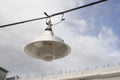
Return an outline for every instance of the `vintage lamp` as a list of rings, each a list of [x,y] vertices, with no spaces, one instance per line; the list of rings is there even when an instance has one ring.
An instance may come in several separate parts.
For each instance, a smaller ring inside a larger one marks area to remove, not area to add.
[[[26,53],[30,56],[34,57],[35,58],[41,59],[45,61],[53,61],[51,60],[62,58],[66,56],[70,53],[71,50],[70,47],[66,44],[63,42],[65,41],[60,38],[54,35],[53,31],[52,30],[51,26],[48,25],[48,26],[45,30],[43,34],[44,35],[42,35],[34,40],[30,43],[27,45],[26,45],[24,49]]]

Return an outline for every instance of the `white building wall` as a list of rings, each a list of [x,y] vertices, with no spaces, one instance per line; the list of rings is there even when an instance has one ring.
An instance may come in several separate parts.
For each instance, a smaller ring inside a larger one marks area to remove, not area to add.
[[[120,76],[116,77],[118,76],[114,77],[111,77],[107,78],[95,79],[90,79],[93,80],[120,80]]]
[[[45,77],[40,77],[25,79],[18,79],[21,80],[120,80],[120,66],[116,66],[118,67],[113,67],[109,68],[99,69],[91,71],[87,71],[76,73],[66,74],[56,75]]]

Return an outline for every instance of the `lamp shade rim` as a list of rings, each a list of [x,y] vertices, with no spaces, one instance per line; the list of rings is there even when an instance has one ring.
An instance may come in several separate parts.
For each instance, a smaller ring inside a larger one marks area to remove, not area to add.
[[[32,48],[31,48],[31,45],[33,47],[33,45],[34,43],[47,43],[48,42],[57,44],[62,45],[61,47],[59,47],[56,50],[54,59],[59,59],[59,58],[62,58],[68,55],[71,52],[71,48],[68,45],[63,42],[59,42],[59,41],[51,41],[51,40],[46,40],[46,41],[35,41],[35,42],[32,42],[26,45],[25,47],[24,50],[26,52],[27,55],[31,56],[31,57],[38,58],[38,59],[43,59],[41,56],[38,56],[38,54],[35,54],[33,52],[35,52],[31,50]],[[64,52],[64,53],[60,53],[60,52]],[[60,49],[62,49],[61,51]],[[59,49],[59,48],[61,48]],[[36,47],[35,48],[36,48]],[[31,49],[30,48],[31,48]],[[65,48],[65,49],[64,49]]]

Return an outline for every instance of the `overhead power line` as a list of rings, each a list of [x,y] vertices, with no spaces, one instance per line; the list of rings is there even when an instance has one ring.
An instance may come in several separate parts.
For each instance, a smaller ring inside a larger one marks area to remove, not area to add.
[[[102,0],[94,2],[81,6],[71,9],[64,11],[53,14],[49,15],[48,16],[45,11],[44,15],[45,13],[46,17],[37,18],[23,21],[21,21],[13,23],[2,25],[1,24],[0,28],[11,26],[20,24],[29,22],[34,21],[35,21],[48,18],[52,17],[66,13],[77,10],[83,8],[91,6],[102,2],[106,1],[108,0]]]

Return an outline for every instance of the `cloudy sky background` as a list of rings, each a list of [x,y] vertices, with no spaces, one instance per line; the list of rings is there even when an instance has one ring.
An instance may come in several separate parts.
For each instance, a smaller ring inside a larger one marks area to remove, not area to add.
[[[89,7],[79,10],[68,13],[64,16],[66,20],[58,25],[54,26],[53,28],[55,35],[56,35],[63,39],[69,45],[70,45],[72,51],[71,52],[67,57],[50,62],[46,62],[38,59],[33,58],[25,54],[24,50],[24,46],[35,38],[41,35],[44,30],[46,26],[45,24],[45,20],[36,21],[28,23],[13,26],[0,29],[0,66],[10,71],[8,75],[8,76],[15,75],[37,74],[43,74],[56,73],[59,71],[63,70],[64,71],[62,72],[71,70],[72,71],[77,71],[84,68],[89,67],[103,66],[108,64],[113,65],[117,65],[120,61],[120,27],[120,15],[119,17],[120,11],[120,1],[118,0],[109,0],[106,2],[102,3]],[[1,25],[14,22],[26,20],[39,17],[46,16],[42,13],[46,12],[49,14],[51,14],[83,5],[91,2],[98,1],[96,0],[71,0],[67,1],[63,0],[51,0],[53,1],[47,0],[0,0],[0,25]],[[52,19],[53,23],[55,23],[59,21],[61,17],[62,16],[58,16],[53,18]]]

